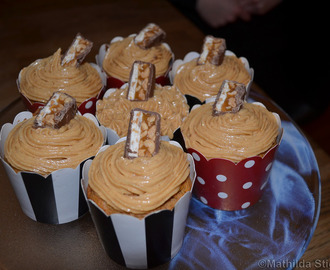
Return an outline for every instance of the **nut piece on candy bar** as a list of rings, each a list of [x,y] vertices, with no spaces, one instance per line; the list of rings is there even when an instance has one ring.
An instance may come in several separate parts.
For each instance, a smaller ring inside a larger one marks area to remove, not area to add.
[[[40,110],[35,119],[33,127],[36,128],[41,128],[50,127],[56,129],[58,129],[63,126],[70,122],[70,120],[74,118],[77,112],[76,100],[71,96],[62,92],[58,91],[53,93],[53,94],[44,107]]]
[[[201,54],[197,61],[197,65],[202,65],[208,62],[214,65],[218,66],[222,64],[224,58],[226,47],[226,43],[225,39],[220,38],[216,38],[210,35],[209,35],[205,37]]]
[[[66,52],[62,59],[61,65],[64,66],[76,66],[82,62],[86,56],[90,51],[93,45],[94,44],[90,41],[86,39],[79,33],[78,33],[72,43],[68,50]]]
[[[135,61],[132,66],[129,81],[127,95],[127,99],[133,101],[146,101],[149,97],[153,97],[155,84],[155,68],[154,64],[140,61]]]
[[[225,80],[222,84],[218,93],[215,101],[213,105],[213,116],[216,116],[227,113],[235,113],[239,111],[244,102],[246,93],[246,86],[243,84],[233,81]]]
[[[157,25],[153,23],[149,23],[146,27],[142,29],[139,33],[134,39],[134,43],[142,49],[147,49],[152,47],[155,46],[160,43],[165,39],[166,35],[166,33]]]
[[[160,121],[161,117],[159,113],[155,112],[147,111],[140,109],[133,109],[131,112],[130,120],[126,142],[124,156],[125,158],[132,159],[138,157],[151,157],[155,155],[159,152],[160,142]]]

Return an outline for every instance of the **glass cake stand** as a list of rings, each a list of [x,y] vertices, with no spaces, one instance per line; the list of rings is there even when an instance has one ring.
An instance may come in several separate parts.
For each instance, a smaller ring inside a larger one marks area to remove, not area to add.
[[[271,111],[276,112],[281,116],[284,135],[276,156],[270,176],[262,197],[259,202],[246,209],[238,211],[223,211],[210,208],[193,197],[187,221],[185,238],[181,250],[170,262],[154,269],[262,269],[293,268],[305,251],[315,230],[320,210],[321,188],[319,169],[312,149],[307,139],[296,125],[279,107],[266,97],[252,90],[248,101],[260,101]],[[23,214],[12,188],[2,166],[0,172],[0,268],[15,269],[124,269],[109,258],[104,251],[98,238],[89,213],[78,220],[66,224],[52,225],[35,222]],[[0,116],[2,125],[7,122],[11,122],[16,114],[25,109],[19,100],[9,106],[4,114]]]

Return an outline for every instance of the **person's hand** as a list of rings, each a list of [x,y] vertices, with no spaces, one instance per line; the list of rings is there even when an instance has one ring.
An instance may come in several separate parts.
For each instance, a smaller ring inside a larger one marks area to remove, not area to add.
[[[239,18],[246,20],[250,20],[250,15],[246,10],[242,9],[240,5],[237,0],[197,0],[196,5],[196,9],[202,19],[212,27],[216,28],[227,24],[235,21]]]
[[[283,0],[237,0],[241,8],[251,15],[263,15],[270,11],[271,10],[281,2]]]
[[[197,0],[196,5],[196,10],[202,19],[213,28],[217,28],[240,19],[246,21],[250,20],[253,15],[264,15],[278,5],[283,0]]]

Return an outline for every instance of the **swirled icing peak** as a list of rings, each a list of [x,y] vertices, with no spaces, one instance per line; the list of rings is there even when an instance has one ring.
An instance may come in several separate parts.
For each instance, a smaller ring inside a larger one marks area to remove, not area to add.
[[[175,75],[173,84],[184,94],[187,94],[196,97],[200,100],[203,101],[208,98],[216,96],[224,80],[229,80],[238,82],[247,85],[251,79],[249,74],[241,60],[233,55],[225,55],[222,64],[217,66],[207,62],[202,65],[197,65],[197,59],[194,59],[188,62],[181,64],[178,68]]]
[[[124,153],[125,142],[123,141],[107,148],[106,150],[98,154],[93,161],[89,171],[89,185],[99,196],[103,200],[114,209],[119,212],[138,214],[143,214],[156,209],[164,204],[173,196],[179,192],[182,184],[186,181],[189,176],[189,163],[186,155],[181,149],[176,146],[172,145],[168,142],[162,141],[160,145],[160,149],[158,154],[152,157],[140,157],[133,159],[128,159],[123,157]]]
[[[207,159],[216,158],[228,159],[234,162],[238,162],[243,159],[262,154],[272,147],[276,143],[276,139],[279,134],[279,128],[276,117],[264,107],[258,105],[245,102],[240,110],[236,113],[228,113],[217,116],[212,115],[212,103],[205,104],[191,111],[189,115],[181,126],[181,129],[187,148],[192,148],[203,154]]]
[[[28,119],[17,124],[10,132],[5,143],[5,160],[17,171],[26,171],[38,173],[42,175],[47,175],[56,170],[66,168],[76,168],[81,162],[90,157],[95,155],[102,145],[104,140],[102,133],[93,121],[77,114],[68,124],[58,129],[48,127],[42,128],[33,128],[35,117]]]
[[[129,75],[133,62],[136,60],[138,60],[151,63],[155,65],[156,77],[162,76],[168,71],[170,62],[172,58],[172,53],[168,47],[162,43],[156,46],[153,46],[147,49],[143,49],[138,46],[134,43],[134,37],[130,36],[121,40],[111,43],[103,62],[103,68],[108,75],[119,79],[127,83],[129,79]]]
[[[22,94],[23,94],[32,101],[36,101],[45,103],[51,96],[55,92],[60,90],[74,97],[79,105],[84,101],[92,97],[96,97],[103,87],[102,80],[97,70],[90,63],[84,63],[77,66],[73,65],[63,66],[61,64],[61,49],[58,49],[52,56],[34,61],[33,63],[21,70],[19,78],[19,88]]]
[[[143,109],[149,111],[158,112],[161,116],[161,135],[163,136],[167,135],[171,138],[173,137],[173,133],[181,124],[184,118],[188,115],[189,107],[184,97],[175,87],[167,86],[161,86],[156,84],[154,92],[154,96],[146,101],[131,101],[126,98],[128,86],[121,89],[117,89],[108,96],[103,98],[103,100],[99,100],[97,104],[96,115],[101,124],[117,132],[120,137],[125,137],[127,134],[130,112],[132,109],[137,108]]]

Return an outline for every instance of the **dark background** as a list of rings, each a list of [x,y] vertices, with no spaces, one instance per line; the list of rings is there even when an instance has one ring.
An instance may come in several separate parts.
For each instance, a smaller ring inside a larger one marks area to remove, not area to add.
[[[248,22],[239,20],[218,28],[212,28],[201,19],[195,9],[195,1],[181,0],[169,0],[172,4],[200,28],[205,35],[209,34],[226,39],[227,49],[232,50],[238,57],[243,56],[247,58],[255,73],[254,81],[308,133],[322,144],[330,152],[329,142],[330,138],[330,111],[329,107],[330,89],[329,85],[330,71],[329,65],[330,61],[328,48],[327,31],[328,21],[325,7],[326,1],[307,1],[285,0],[265,15],[256,15]]]

